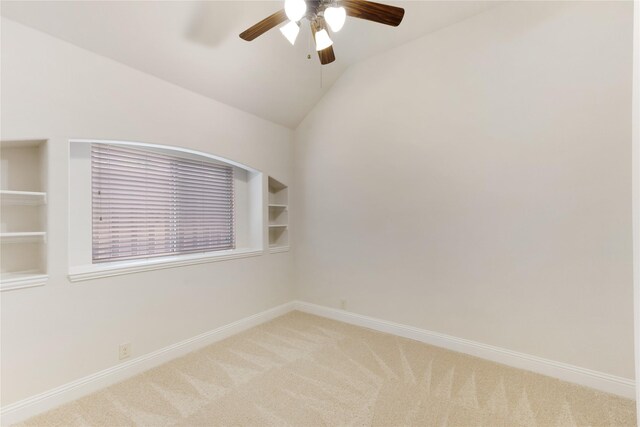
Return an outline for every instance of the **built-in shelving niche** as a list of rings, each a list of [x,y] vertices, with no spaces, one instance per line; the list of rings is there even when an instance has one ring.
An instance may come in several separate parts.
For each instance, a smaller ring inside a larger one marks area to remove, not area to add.
[[[269,233],[269,249],[272,253],[288,251],[289,247],[289,219],[288,196],[288,186],[269,176],[268,181],[268,191],[269,195],[268,199]]]
[[[0,182],[0,291],[44,285],[47,280],[46,242],[47,238],[46,228],[47,222],[46,214],[47,198],[46,171],[47,145],[45,140],[29,140],[27,141],[0,141],[1,174]]]

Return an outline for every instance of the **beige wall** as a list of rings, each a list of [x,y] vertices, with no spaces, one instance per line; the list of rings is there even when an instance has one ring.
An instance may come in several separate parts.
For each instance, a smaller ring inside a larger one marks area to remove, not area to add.
[[[344,298],[350,311],[490,344],[628,378],[634,378],[631,213],[631,122],[632,2],[515,2],[492,10],[372,58],[349,69],[297,129],[295,147],[295,244],[297,292],[301,300],[336,307]]]
[[[110,139],[172,145],[210,153],[242,163],[289,183],[291,179],[292,131],[227,106],[2,18],[2,140],[40,138],[49,139],[50,170],[48,175],[49,203],[48,257],[50,281],[43,287],[1,293],[2,347],[2,406],[118,364],[118,344],[132,342],[132,358],[143,355],[291,300],[293,296],[291,253],[283,253],[72,283],[68,281],[69,206],[69,138]]]

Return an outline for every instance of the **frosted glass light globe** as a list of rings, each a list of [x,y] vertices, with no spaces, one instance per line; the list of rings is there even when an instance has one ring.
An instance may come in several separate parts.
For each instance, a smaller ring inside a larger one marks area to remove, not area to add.
[[[331,46],[333,43],[329,36],[327,31],[324,29],[322,29],[315,34],[316,48],[317,52],[325,49]]]
[[[342,28],[345,22],[346,18],[346,10],[342,7],[328,7],[324,12],[324,17],[327,23],[333,32],[338,32]]]
[[[300,31],[299,24],[293,21],[288,21],[290,22],[280,28],[281,33],[283,34],[292,45],[294,45],[297,37]]]
[[[298,21],[305,15],[307,7],[305,0],[285,0],[285,12],[288,18],[292,21]]]

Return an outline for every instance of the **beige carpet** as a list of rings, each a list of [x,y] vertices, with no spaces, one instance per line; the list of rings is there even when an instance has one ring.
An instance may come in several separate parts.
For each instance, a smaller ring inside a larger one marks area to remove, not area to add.
[[[635,425],[635,402],[629,400],[401,338],[297,312],[293,312],[268,323],[170,362],[145,373],[27,421],[24,426],[218,426],[332,426],[353,425],[400,426],[628,426]]]

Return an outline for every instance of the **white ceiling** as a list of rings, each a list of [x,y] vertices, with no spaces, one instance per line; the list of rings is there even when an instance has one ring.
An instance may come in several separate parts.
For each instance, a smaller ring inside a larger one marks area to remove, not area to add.
[[[358,61],[479,13],[498,4],[490,1],[381,1],[406,8],[404,22],[396,28],[348,17],[344,28],[333,36],[336,61],[322,68],[311,44],[309,26],[305,26],[293,48],[275,28],[250,43],[237,37],[240,32],[282,7],[282,1],[1,1],[1,15],[201,94],[288,127],[295,128],[346,68]],[[312,53],[312,60],[307,59],[307,53]]]

